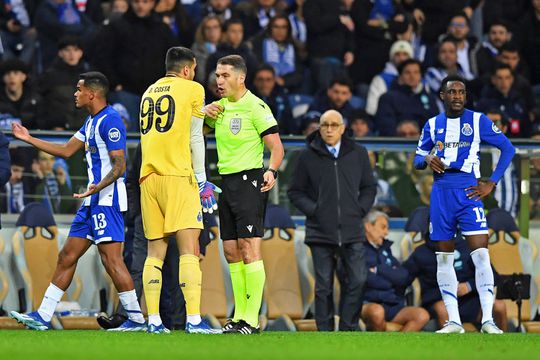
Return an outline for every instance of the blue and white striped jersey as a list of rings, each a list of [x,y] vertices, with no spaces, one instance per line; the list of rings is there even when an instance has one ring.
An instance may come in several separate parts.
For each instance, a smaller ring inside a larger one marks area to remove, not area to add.
[[[85,152],[89,182],[89,184],[97,184],[111,171],[112,167],[109,155],[109,151],[122,150],[126,151],[126,129],[119,114],[111,106],[107,106],[93,117],[89,116],[82,127],[74,136],[79,140],[85,142]],[[86,198],[83,203],[83,206],[97,205],[106,206],[112,206],[117,208],[121,211],[127,211],[127,196],[124,175],[98,193]]]
[[[471,181],[480,178],[480,166],[479,153],[481,141],[501,149],[501,157],[490,179],[497,183],[510,163],[516,151],[508,139],[496,126],[491,120],[481,113],[466,109],[460,118],[447,118],[446,114],[442,113],[428,120],[425,125],[421,134],[416,151],[415,168],[426,168],[424,158],[435,147],[435,155],[440,158],[445,165],[447,170],[443,175],[435,174],[435,181],[441,181],[441,185],[445,183],[450,187],[471,186]]]

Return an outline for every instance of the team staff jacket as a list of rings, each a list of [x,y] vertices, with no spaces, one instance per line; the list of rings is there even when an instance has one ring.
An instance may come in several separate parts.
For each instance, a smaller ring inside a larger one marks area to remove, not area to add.
[[[375,272],[369,270],[364,295],[364,300],[370,302],[382,303],[390,305],[394,305],[404,303],[404,290],[407,284],[408,272],[392,254],[391,249],[392,242],[385,239],[381,246],[377,247],[366,241],[365,245],[366,253],[365,251],[366,266],[370,269],[375,268]]]
[[[376,185],[366,149],[344,135],[341,140],[340,151],[337,158],[330,154],[318,131],[310,135],[307,139],[307,148],[299,155],[295,173],[288,191],[288,195],[292,203],[306,215],[306,244],[313,243],[337,245],[363,241],[365,237],[362,220],[372,206],[376,192]]]

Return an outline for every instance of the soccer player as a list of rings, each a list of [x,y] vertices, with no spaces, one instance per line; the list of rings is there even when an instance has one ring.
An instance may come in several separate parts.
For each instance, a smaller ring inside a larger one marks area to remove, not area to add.
[[[261,256],[261,241],[264,230],[263,225],[265,211],[269,190],[275,185],[278,169],[285,153],[278,132],[278,125],[268,105],[249,91],[245,85],[247,70],[243,57],[235,55],[219,58],[216,68],[216,75],[218,91],[222,99],[205,107],[205,121],[208,126],[215,129],[218,157],[218,170],[223,179],[223,193],[219,200],[220,231],[226,258],[229,264],[235,302],[235,311],[233,319],[226,323],[223,329],[225,333],[234,333],[249,334],[259,333],[259,314],[265,280],[264,265]],[[268,169],[263,169],[263,158],[264,144],[271,152]]]
[[[437,264],[437,282],[450,319],[438,333],[463,333],[458,307],[458,283],[454,266],[454,237],[458,224],[467,241],[475,267],[476,288],[479,295],[482,312],[482,333],[498,334],[503,332],[495,325],[492,316],[494,297],[494,279],[488,249],[488,230],[482,202],[480,200],[490,194],[510,163],[515,153],[515,149],[507,138],[484,114],[465,109],[466,89],[464,80],[458,76],[449,76],[442,80],[440,96],[445,108],[444,112],[428,120],[423,129],[418,145],[414,162],[415,168],[422,169],[428,166],[434,171],[434,183],[431,195],[430,220],[429,230],[431,240],[438,241]],[[495,146],[501,150],[501,156],[493,173],[488,181],[480,181],[479,160],[479,150],[481,141]],[[434,147],[434,154],[429,154]]]
[[[204,120],[204,87],[193,81],[196,65],[195,55],[191,50],[181,47],[173,47],[168,50],[166,57],[166,75],[150,86],[143,95],[140,107],[140,121],[142,160],[140,173],[142,218],[145,235],[148,240],[148,254],[143,271],[143,286],[148,309],[148,333],[170,333],[163,325],[159,313],[159,305],[162,282],[162,268],[168,245],[167,237],[174,234],[180,252],[179,267],[179,282],[185,298],[187,318],[186,331],[190,333],[201,333],[210,334],[220,332],[211,328],[200,316],[200,304],[202,275],[199,264],[199,236],[203,227],[202,209],[211,213],[216,207],[213,191],[221,191],[206,179],[204,163],[205,159],[205,147],[202,129]]]
[[[51,320],[56,307],[72,280],[78,260],[92,244],[97,245],[103,264],[119,293],[119,297],[129,316],[127,320],[113,331],[146,331],[147,327],[138,303],[132,280],[122,258],[122,243],[124,239],[124,223],[122,212],[127,211],[127,199],[124,179],[126,167],[125,153],[126,149],[126,130],[120,116],[112,107],[107,105],[106,96],[109,86],[107,78],[100,72],[88,72],[80,75],[75,94],[75,105],[88,111],[89,115],[81,129],[65,144],[57,144],[41,140],[31,136],[26,128],[19,124],[12,124],[12,130],[15,137],[30,144],[43,151],[53,155],[66,158],[71,156],[84,146],[88,169],[89,185],[84,193],[76,194],[72,197],[84,200],[73,221],[68,238],[58,257],[57,266],[51,282],[37,311],[25,314],[12,311],[9,315],[30,329],[46,330],[51,328]]]

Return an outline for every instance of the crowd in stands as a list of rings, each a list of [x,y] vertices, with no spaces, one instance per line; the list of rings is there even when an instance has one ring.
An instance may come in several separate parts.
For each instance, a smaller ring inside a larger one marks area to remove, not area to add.
[[[505,133],[512,138],[531,138],[540,135],[540,0],[334,0],[24,0],[2,2],[0,9],[0,27],[1,49],[0,130],[9,130],[14,121],[34,130],[78,130],[86,117],[73,105],[73,95],[79,73],[90,70],[102,71],[111,83],[109,100],[122,114],[129,131],[138,131],[139,98],[147,87],[164,74],[163,61],[168,47],[180,45],[192,48],[197,57],[196,80],[206,86],[206,103],[218,99],[214,71],[217,60],[224,55],[240,54],[248,65],[247,86],[270,106],[284,135],[307,135],[317,129],[320,115],[330,109],[338,110],[344,118],[348,133],[356,137],[375,136],[403,137],[403,125],[410,127],[414,138],[427,120],[443,109],[438,94],[441,80],[447,75],[458,74],[468,81],[468,108],[486,112],[499,112],[506,125]],[[35,169],[39,163],[38,153],[23,152],[15,156],[25,171],[40,179]],[[400,204],[399,198],[409,194],[394,190],[394,194],[378,195],[379,199]],[[379,176],[392,186],[400,181],[387,176],[391,169],[381,169]],[[48,185],[63,177],[55,169]],[[50,190],[53,198],[63,186],[53,186]],[[397,159],[400,167],[408,159]]]

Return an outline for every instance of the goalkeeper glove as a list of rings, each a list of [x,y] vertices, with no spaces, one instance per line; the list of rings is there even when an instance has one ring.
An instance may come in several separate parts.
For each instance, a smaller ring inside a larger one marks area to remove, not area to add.
[[[198,182],[200,196],[202,208],[204,213],[211,213],[218,208],[214,193],[220,193],[223,191],[219,187],[208,181]]]

